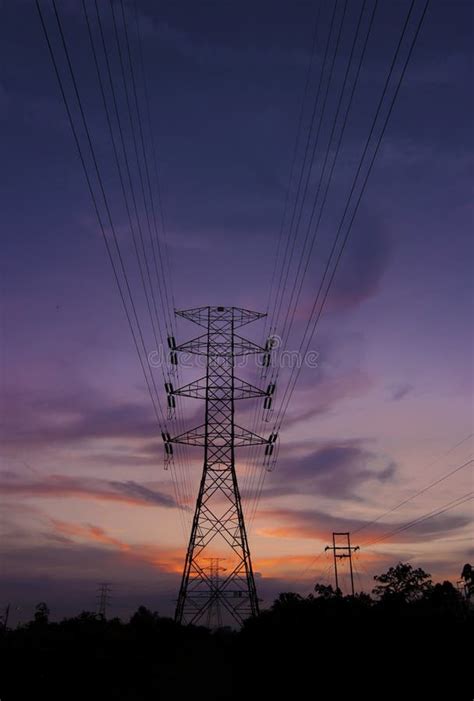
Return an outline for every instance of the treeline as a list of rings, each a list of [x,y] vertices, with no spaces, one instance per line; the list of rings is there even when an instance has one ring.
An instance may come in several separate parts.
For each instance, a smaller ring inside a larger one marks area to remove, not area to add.
[[[298,699],[381,698],[420,699],[429,698],[472,699],[472,648],[474,615],[470,603],[474,588],[473,573],[469,565],[463,569],[463,592],[449,582],[433,584],[426,572],[401,563],[377,577],[372,597],[364,593],[346,597],[331,587],[317,584],[313,594],[306,597],[293,593],[282,593],[269,609],[245,623],[239,632],[224,628],[212,631],[199,626],[181,626],[141,606],[127,623],[115,618],[108,620],[89,612],[58,622],[50,622],[46,603],[37,605],[34,620],[13,630],[5,629],[1,638],[0,701],[39,699],[167,700],[194,699],[222,700],[265,699]]]

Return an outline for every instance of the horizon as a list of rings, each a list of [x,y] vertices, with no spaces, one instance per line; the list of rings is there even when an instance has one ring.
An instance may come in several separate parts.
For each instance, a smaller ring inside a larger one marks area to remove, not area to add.
[[[304,353],[301,341],[355,170],[410,2],[379,4],[315,250],[305,256],[304,233],[311,223],[309,202],[302,211],[294,252],[307,267],[293,315],[288,297],[298,260],[278,282],[278,237],[289,233],[292,200],[299,194],[291,163],[309,65],[310,74],[295,165],[301,162],[333,5],[323,2],[315,52],[311,50],[316,11],[314,3],[162,3],[140,0],[138,19],[150,97],[150,130],[155,137],[164,227],[157,238],[166,253],[163,275],[168,314],[158,318],[168,335],[172,311],[211,305],[243,307],[269,315],[245,327],[242,335],[263,346],[269,332],[284,344],[273,352],[277,415],[294,362],[301,365],[282,426],[278,461],[270,472],[251,448],[236,448],[236,464],[258,594],[265,609],[283,591],[308,594],[316,583],[333,584],[332,559],[324,550],[334,531],[350,531],[355,553],[356,590],[371,591],[374,577],[398,562],[408,562],[429,572],[435,582],[459,580],[463,565],[474,559],[472,532],[473,367],[472,182],[472,101],[466,88],[471,77],[471,3],[434,0],[429,6],[317,328]],[[171,471],[165,469],[163,443],[92,205],[34,2],[3,6],[0,107],[8,166],[3,187],[2,437],[0,487],[2,515],[0,606],[11,603],[13,621],[46,600],[53,619],[91,608],[99,581],[112,583],[111,614],[126,617],[141,605],[171,616],[178,593],[203,462],[202,448],[188,447]],[[142,320],[146,307],[90,47],[80,3],[60,3],[60,12],[117,230],[105,227],[106,242],[117,234]],[[322,112],[319,166],[328,140],[361,3],[335,3],[335,21],[341,22],[341,42],[328,83],[327,114]],[[165,405],[165,345],[144,322],[148,366]],[[169,422],[173,435],[202,423],[205,409],[200,401],[176,397],[183,415]],[[251,360],[236,367],[238,377],[263,386],[272,378]],[[238,408],[236,422],[254,431],[255,399]],[[203,369],[190,358],[180,365],[181,385],[199,377]],[[176,316],[178,344],[198,335],[192,324]],[[45,20],[58,53],[61,45],[49,3],[43,3]],[[113,48],[113,24],[109,9],[103,6],[105,38]],[[254,432],[268,435],[273,427],[271,414]],[[140,41],[131,29],[132,54],[137,60]],[[317,168],[308,179],[309,192],[316,190]],[[112,66],[118,77],[118,54],[111,49]],[[133,3],[124,3],[133,28]],[[292,332],[286,334],[285,308]]]

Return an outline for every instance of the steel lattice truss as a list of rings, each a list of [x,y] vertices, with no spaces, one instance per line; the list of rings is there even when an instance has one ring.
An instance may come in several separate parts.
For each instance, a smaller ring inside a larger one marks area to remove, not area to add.
[[[241,624],[244,619],[258,613],[258,602],[235,467],[234,447],[267,444],[268,440],[234,424],[234,402],[238,399],[265,396],[266,392],[234,376],[235,357],[246,353],[263,353],[265,349],[235,333],[236,329],[265,315],[233,307],[203,307],[176,312],[180,316],[206,328],[206,334],[176,347],[175,350],[207,355],[206,376],[173,391],[175,395],[204,399],[206,404],[205,423],[180,435],[166,438],[171,443],[182,443],[204,447],[204,465],[176,610],[176,620],[187,624],[209,619],[210,610],[218,603],[223,612],[227,611],[235,622]],[[226,562],[225,575],[219,577],[211,576],[207,562],[216,556],[214,548],[219,548],[219,556],[226,549],[225,558]]]

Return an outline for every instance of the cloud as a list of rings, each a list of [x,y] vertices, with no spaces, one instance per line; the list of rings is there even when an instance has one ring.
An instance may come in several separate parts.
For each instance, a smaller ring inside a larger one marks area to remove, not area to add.
[[[271,44],[265,45],[261,40],[253,44],[247,39],[244,46],[234,44],[216,43],[214,35],[211,41],[208,34],[200,32],[195,29],[192,33],[173,26],[170,22],[156,19],[150,15],[139,14],[140,33],[146,41],[158,43],[167,54],[170,61],[170,53],[189,61],[193,64],[213,68],[217,65],[250,69],[259,66],[306,67],[308,60],[308,52],[297,45],[284,49],[281,45]],[[226,15],[230,8],[226,7]]]
[[[130,545],[122,541],[107,534],[103,528],[91,524],[79,525],[53,519],[52,524],[55,530],[61,535],[67,538],[74,537],[80,537],[97,542],[102,544],[114,546],[125,553],[130,551]]]
[[[414,388],[413,384],[407,383],[403,383],[397,384],[392,385],[389,389],[392,401],[398,401],[404,398],[409,394],[413,392]]]
[[[104,501],[111,501],[140,506],[160,506],[168,508],[174,508],[176,504],[173,498],[166,494],[146,487],[133,481],[111,481],[92,478],[83,478],[60,475],[47,475],[41,478],[31,479],[24,479],[1,472],[0,477],[0,494],[30,497],[52,498],[57,497],[71,497]]]
[[[153,418],[151,409],[148,405],[129,402],[115,403],[106,401],[96,396],[88,396],[84,393],[61,396],[48,395],[37,398],[33,396],[17,395],[12,394],[5,399],[5,405],[10,407],[9,415],[5,419],[5,439],[8,444],[30,444],[36,446],[54,443],[69,442],[98,438],[156,437],[158,433],[156,422]]]
[[[363,527],[365,531],[360,535],[359,542],[368,544],[373,539],[386,534],[406,524],[407,520],[396,522],[387,523],[380,521],[367,527],[368,522],[360,519],[350,519],[346,517],[340,517],[316,510],[269,509],[259,511],[259,522],[274,520],[280,525],[274,527],[264,527],[257,530],[260,535],[273,538],[305,538],[316,539],[329,542],[332,532],[355,532]],[[441,515],[415,525],[405,531],[396,534],[386,541],[392,543],[406,543],[430,540],[435,540],[440,536],[444,537],[447,531],[453,532],[464,527],[470,523],[470,517],[459,515]],[[357,540],[353,538],[353,542],[357,545]]]
[[[15,572],[19,569],[27,568],[30,573],[40,570],[43,563],[48,567],[49,576],[54,576],[55,570],[63,571],[67,567],[80,578],[83,566],[78,562],[77,570],[73,566],[73,558],[66,552],[68,547],[72,551],[87,547],[91,554],[90,564],[94,564],[94,557],[98,550],[104,550],[108,553],[114,551],[120,556],[117,565],[139,567],[143,565],[164,572],[182,572],[185,550],[180,547],[168,547],[145,543],[131,543],[107,531],[103,527],[90,523],[78,523],[55,519],[48,519],[46,530],[41,533],[41,540],[34,545],[29,544],[19,547],[3,543],[2,548],[5,561],[11,560],[10,571]],[[48,552],[47,558],[42,560],[41,555]],[[27,558],[21,556],[21,552],[29,554]]]
[[[367,373],[355,367],[338,375],[326,375],[321,371],[305,378],[304,386],[297,393],[297,400],[292,403],[297,406],[307,405],[305,409],[296,413],[289,413],[285,420],[285,427],[287,428],[302,421],[306,421],[329,412],[341,400],[359,396],[366,393],[373,386],[373,382]]]
[[[382,279],[388,267],[392,245],[388,229],[373,215],[364,210],[359,212],[355,225],[350,237],[328,297],[326,311],[346,311],[354,308],[374,296],[379,291]]]
[[[372,480],[383,482],[391,480],[395,474],[396,466],[392,461],[384,461],[373,452],[364,447],[361,439],[335,442],[331,441],[320,445],[313,451],[301,457],[283,456],[275,473],[272,485],[265,490],[263,496],[269,497],[290,494],[316,494],[336,499],[359,498],[356,491],[362,483]]]
[[[150,402],[119,402],[107,398],[93,390],[79,390],[75,392],[61,395],[60,390],[23,391],[12,389],[6,387],[3,396],[4,413],[2,425],[2,440],[4,451],[15,451],[21,447],[22,451],[29,449],[41,449],[45,446],[69,445],[81,442],[87,450],[92,442],[104,439],[119,439],[123,448],[115,463],[130,464],[146,464],[155,463],[157,459],[159,430]],[[129,438],[143,441],[143,446],[137,446],[131,451],[130,445],[125,445]],[[124,451],[128,451],[130,455],[124,456]]]

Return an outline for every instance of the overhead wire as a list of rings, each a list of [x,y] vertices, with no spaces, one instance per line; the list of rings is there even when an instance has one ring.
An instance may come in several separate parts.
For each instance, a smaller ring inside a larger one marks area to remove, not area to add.
[[[125,53],[122,49],[119,36],[119,28],[113,1],[109,0],[118,55],[127,108],[133,140],[134,151],[137,165],[147,225],[152,251],[163,314],[168,335],[172,334],[173,325],[166,279],[158,231],[155,206],[143,130],[142,119],[138,96],[132,57],[123,0],[120,0],[121,15],[125,40]],[[189,470],[184,463],[187,458],[183,445],[177,444],[175,454],[177,469],[180,473],[177,487],[179,491],[183,493],[182,500],[183,504],[189,504],[191,499],[189,483]],[[127,85],[124,53],[128,60],[128,65],[132,86],[131,92]],[[150,286],[152,290],[151,280],[144,241],[142,236],[142,245]],[[180,427],[179,433],[185,432],[179,403],[176,410]],[[132,97],[136,113],[138,128],[138,140],[135,132],[132,103]],[[171,382],[169,370],[165,376],[163,364],[160,363],[164,382]],[[156,241],[160,266],[161,276],[158,271],[154,241]],[[162,349],[166,347],[163,334],[160,329]],[[187,509],[184,509],[186,521],[190,522],[190,515]],[[141,144],[142,159],[140,159],[137,141]],[[174,470],[174,460],[170,464],[170,469]],[[164,291],[164,300],[161,288],[162,286]],[[155,237],[151,234],[154,228]],[[159,346],[156,338],[157,347]]]
[[[170,309],[170,296],[168,292],[168,286],[158,230],[155,204],[145,141],[143,127],[132,56],[123,0],[120,0],[121,14],[125,37],[125,42],[131,79],[134,102],[138,121],[140,142],[145,170],[145,178],[147,186],[149,199],[151,206],[152,219],[156,242],[164,291],[165,301],[161,299],[168,335],[172,335],[174,327],[174,316]],[[176,444],[176,452],[185,494],[185,501],[189,504],[191,500],[191,491],[189,483],[190,466],[187,453],[182,444]],[[184,421],[181,404],[178,400],[176,408],[177,421],[180,433],[184,433]],[[156,260],[152,234],[149,226],[149,231],[156,268]],[[166,378],[163,370],[164,381],[171,382],[169,370]],[[157,281],[161,278],[156,269]],[[162,336],[162,347],[165,348],[165,342]],[[157,177],[157,164],[155,160],[155,171]],[[149,124],[150,134],[154,133]],[[164,221],[163,213],[161,217],[163,226]],[[111,7],[114,4],[110,0]],[[162,213],[162,206],[160,201],[161,209]]]
[[[426,0],[423,10],[416,26],[415,32],[410,44],[407,56],[404,62],[378,138],[364,178],[351,216],[331,273],[318,311],[316,312],[326,278],[329,272],[331,261],[335,253],[347,214],[352,196],[355,190],[378,118],[388,89],[416,1],[412,0],[389,71],[366,142],[338,228],[333,244],[306,327],[299,350],[301,356],[305,356],[315,332],[320,319],[339,264],[347,243],[357,213],[378,153],[410,60],[415,46],[428,8],[430,0]],[[275,430],[279,431],[284,419],[295,387],[301,371],[302,363],[297,369],[293,368],[275,423]],[[311,334],[307,335],[311,326]]]
[[[427,492],[427,491],[441,483],[453,475],[459,472],[469,466],[474,464],[474,460],[471,459],[466,462],[458,466],[446,474],[435,480],[426,486],[387,510],[371,521],[362,525],[353,531],[354,534],[372,526],[385,516],[392,513],[408,503],[417,497]]]
[[[95,175],[111,231],[117,257],[120,265],[117,267],[107,236],[98,201],[95,192],[71,109],[40,3],[36,2],[42,28],[66,110],[76,146],[104,241],[129,326],[150,397],[159,428],[163,430],[166,423],[153,372],[147,364],[148,356],[144,336],[119,243],[109,203],[84,109],[61,20],[55,0],[51,2],[68,70],[92,161]],[[182,504],[182,500],[175,490],[176,502],[179,508]],[[120,270],[125,283],[126,297],[119,274]],[[128,208],[125,190],[123,190],[124,199]],[[107,114],[108,122],[111,128],[110,115]],[[131,308],[131,313],[128,309],[127,298]],[[115,142],[113,139],[115,154],[117,155]],[[121,179],[123,184],[123,179],[120,172]]]
[[[310,149],[311,141],[320,99],[329,51],[338,5],[338,0],[336,0],[331,15],[331,19],[315,96],[304,152],[303,161],[300,172],[285,248],[283,255],[276,296],[271,315],[270,335],[275,332],[278,319],[296,244],[298,230],[294,225],[297,209]],[[257,445],[250,453],[250,465],[248,483],[246,487],[250,494],[254,494],[255,481],[258,477],[258,461],[259,449]],[[322,2],[319,7],[315,28],[306,84],[308,85],[313,61],[313,55],[316,50],[318,26]],[[328,81],[328,87],[332,77],[335,56],[338,48],[347,6],[347,0],[345,1]],[[263,408],[257,404],[252,431],[256,432],[259,424],[261,424],[263,416]],[[303,205],[312,168],[313,162],[309,161],[307,176],[304,188]],[[320,129],[324,114],[324,107],[318,122],[316,145],[319,138]],[[307,92],[306,88],[301,113],[302,118]],[[314,162],[315,149],[313,149],[312,158]],[[283,229],[285,216],[282,221],[281,232]],[[274,382],[274,372],[270,381]]]
[[[342,125],[335,149],[332,163],[327,180],[318,218],[311,237],[310,234],[328,162],[349,75],[353,59],[367,0],[364,0],[362,4],[339,96],[331,131],[328,142],[321,173],[315,195],[296,274],[281,332],[282,342],[282,348],[286,348],[290,336],[303,286],[309,267],[320,224],[325,208],[327,197],[340,151],[354,97],[358,83],[362,66],[372,29],[378,4],[378,0],[374,2],[369,20],[366,34],[349,98],[343,118]],[[300,279],[296,297],[294,297],[297,287],[299,277]],[[309,240],[310,244],[308,250],[305,249]]]
[[[145,177],[148,193],[149,201],[151,205],[151,211],[156,244],[160,263],[161,279],[163,284],[165,299],[166,303],[162,304],[166,324],[168,333],[171,333],[172,326],[171,305],[168,293],[167,277],[163,263],[163,259],[159,237],[156,214],[155,201],[153,195],[153,189],[151,184],[150,171],[145,143],[142,118],[137,91],[137,87],[128,31],[123,0],[120,0],[121,14],[125,37],[125,41],[132,85],[132,89],[139,130],[140,143],[142,151],[143,161],[145,168]],[[110,4],[113,8],[113,1],[110,0]],[[150,229],[150,240],[153,242]],[[160,278],[157,272],[157,282]],[[152,249],[154,253],[154,247],[152,244]]]
[[[448,502],[441,507],[437,508],[426,514],[392,530],[385,534],[377,537],[362,544],[360,547],[369,547],[384,541],[430,519],[442,514],[474,499],[474,491],[471,491]]]
[[[302,262],[306,261],[297,296],[295,300],[290,324],[285,336],[285,327],[282,334],[282,348],[286,347],[289,335],[295,316],[297,306],[308,267],[322,215],[326,202],[328,191],[331,184],[341,145],[359,78],[369,39],[372,29],[378,0],[374,2],[356,72],[344,117],[330,172],[327,181],[324,195],[317,223],[314,230],[309,251],[305,254],[307,242],[327,162],[331,148],[332,141],[353,58],[364,11],[366,4],[366,0],[362,4],[340,93],[336,109],[336,113],[328,143],[314,202],[297,273],[285,319],[285,326],[288,319],[288,313],[296,286],[297,280]],[[254,499],[259,500],[266,476],[263,471],[260,475]],[[272,374],[272,382],[277,382],[280,370],[278,366],[276,373]]]
[[[320,319],[340,261],[345,248],[369,178],[392,112],[427,11],[430,0],[426,0],[420,16],[404,62],[380,132],[364,178],[344,236],[339,251],[336,256],[334,265],[318,311],[316,312],[326,278],[329,272],[331,262],[336,250],[353,194],[370,144],[399,55],[416,1],[412,0],[401,33],[372,123],[366,142],[338,228],[333,244],[305,330],[300,344],[299,353],[300,357],[305,357]],[[301,362],[297,368],[293,367],[290,376],[274,425],[274,432],[279,433],[284,419],[302,367]],[[307,336],[312,323],[311,333]],[[260,497],[258,494],[257,503]]]
[[[268,325],[270,321],[270,304],[274,294],[274,287],[277,271],[279,267],[280,252],[284,235],[285,226],[298,153],[298,147],[302,136],[305,110],[309,93],[309,89],[318,42],[318,34],[321,11],[323,4],[320,0],[315,18],[310,51],[310,58],[308,64],[299,114],[291,164],[282,217],[279,232],[268,298],[265,310],[266,315],[263,336],[263,345],[268,334]],[[250,484],[253,480],[252,472],[254,468],[258,453],[258,447],[252,446],[249,450],[246,462],[246,467],[244,475],[244,485],[242,491],[244,495],[244,502],[247,511],[247,506]],[[261,420],[257,419],[260,413],[260,403],[256,400],[253,412],[253,417],[251,423],[251,432],[256,433]],[[260,381],[266,376],[265,367],[261,366]],[[305,151],[310,147],[307,142]]]
[[[147,254],[131,169],[124,134],[124,127],[120,114],[110,59],[101,16],[97,1],[95,0],[95,7],[96,15],[114,109],[119,132],[134,210],[142,247],[142,253],[146,268],[155,317],[161,341],[161,347],[165,347],[163,332],[158,311],[157,303],[148,263]],[[174,462],[170,462],[170,473],[174,481],[174,488],[177,492],[183,521],[183,529],[185,533],[184,520],[190,518],[186,506],[190,498],[186,491],[186,472],[181,463],[180,454],[178,454],[177,468],[181,473],[179,478],[175,472]],[[146,198],[143,178],[141,171],[136,138],[123,60],[120,61],[122,82],[127,101],[129,121],[132,134],[136,160],[139,171],[143,201],[146,209]],[[100,70],[95,52],[93,38],[90,32],[91,41],[100,85],[102,93],[116,159],[117,168],[121,179],[124,198],[127,204],[121,173],[120,162],[117,153],[103,85]],[[140,270],[142,282],[155,340],[156,348],[160,346],[157,336],[150,305],[148,293],[145,283],[140,256],[132,222],[129,217],[137,262]],[[148,227],[154,258],[159,294],[165,320],[166,320],[166,307],[161,290],[160,278],[156,264],[156,260],[151,232],[149,214],[147,218]],[[120,43],[117,24],[115,21],[114,30],[118,53],[121,58]],[[160,367],[164,383],[168,379],[165,374],[163,365],[160,361]],[[85,13],[87,19],[87,9]],[[128,205],[126,204],[129,215]]]
[[[123,259],[118,242],[117,235],[104,187],[90,133],[69,55],[55,1],[53,0],[53,7],[60,34],[61,40],[87,140],[94,168],[118,257],[121,267],[117,268],[107,237],[105,227],[89,173],[64,86],[39,1],[35,0],[43,32],[60,90],[84,173],[109,258],[132,335],[154,410],[158,425],[161,429],[165,425],[164,416],[153,375],[148,376],[143,361],[140,348],[146,354],[146,348],[143,334],[136,309]],[[131,317],[121,284],[118,270],[121,270],[133,313]],[[138,331],[139,345],[132,319],[133,315]],[[152,386],[155,392],[153,395]]]
[[[176,335],[176,325],[174,315],[175,305],[173,288],[171,276],[171,265],[167,240],[157,161],[156,148],[151,121],[150,103],[144,64],[141,38],[139,30],[138,11],[136,2],[134,2],[136,30],[145,99],[146,113],[151,142],[152,161],[161,223],[161,227],[164,239],[164,248],[168,266],[164,263],[157,222],[155,202],[151,182],[150,171],[145,140],[138,94],[129,36],[126,19],[124,1],[120,0],[121,12],[125,35],[128,59],[132,81],[133,92],[139,127],[140,139],[152,214],[153,223],[166,304],[162,300],[162,305],[166,321],[168,335]],[[189,482],[190,464],[186,448],[181,444],[176,444],[176,450],[179,460],[183,461],[181,472],[181,477],[186,495],[186,501],[189,505],[191,499],[191,490]],[[185,433],[184,417],[181,404],[178,400],[176,407],[179,433]],[[178,384],[180,380],[179,366],[176,370]],[[167,379],[171,383],[171,377],[169,371]],[[159,278],[158,271],[156,271],[157,279]],[[168,317],[166,320],[166,311],[168,311]]]
[[[286,190],[283,212],[280,225],[276,251],[269,290],[267,302],[265,309],[266,314],[264,332],[264,340],[267,335],[267,327],[270,320],[269,314],[271,301],[273,297],[276,272],[278,268],[281,245],[283,239],[292,186],[297,159],[298,152],[303,126],[305,108],[308,96],[311,77],[317,45],[317,40],[322,4],[322,0],[318,4],[318,9],[314,25],[310,54],[310,58],[307,69],[303,93],[299,115],[290,169],[290,173]]]
[[[292,212],[285,249],[283,254],[281,271],[280,271],[276,297],[271,314],[271,319],[270,334],[276,330],[276,321],[277,311],[281,304],[280,300],[287,277],[288,273],[288,265],[292,258],[294,248],[296,241],[296,232],[294,229],[294,221],[303,181],[304,174],[306,170],[312,135],[317,113],[323,80],[335,18],[339,0],[335,0],[333,7],[327,39],[324,51],[324,55],[315,96],[313,103],[313,107],[305,147],[302,166],[298,180],[294,206]]]
[[[142,77],[147,119],[151,145],[152,161],[156,192],[161,224],[161,229],[163,236],[166,261],[166,267],[169,272],[169,287],[171,299],[172,311],[176,310],[173,281],[173,272],[172,259],[170,253],[170,246],[168,241],[162,195],[161,180],[158,170],[158,161],[156,143],[152,126],[151,111],[147,75],[143,53],[142,38],[140,30],[137,1],[133,0],[134,8],[136,33],[139,52],[139,58]],[[174,314],[171,314],[171,328],[175,333],[176,325]]]
[[[341,16],[338,27],[327,80],[323,96],[320,117],[318,121],[317,127],[303,191],[298,214],[295,221],[293,216],[292,223],[294,226],[294,242],[297,240],[303,214],[311,180],[313,167],[318,160],[316,156],[319,146],[322,127],[325,117],[328,97],[333,79],[336,60],[340,46],[343,29],[347,11],[347,0],[344,0]],[[280,297],[280,301],[275,320],[275,328],[279,328],[279,322],[287,287],[289,273],[295,251],[295,247],[293,246],[287,263],[285,277],[282,286],[282,293]],[[300,259],[304,258],[305,252],[303,243]],[[297,200],[296,200],[293,214],[296,215],[297,205]],[[337,118],[337,114],[333,121],[333,127],[335,125]],[[322,174],[319,181],[321,182]],[[357,28],[358,31],[360,23]]]

